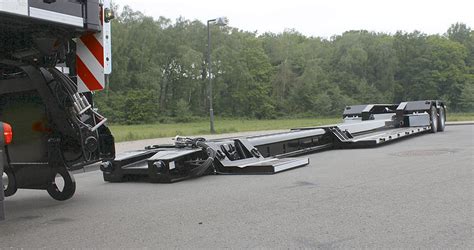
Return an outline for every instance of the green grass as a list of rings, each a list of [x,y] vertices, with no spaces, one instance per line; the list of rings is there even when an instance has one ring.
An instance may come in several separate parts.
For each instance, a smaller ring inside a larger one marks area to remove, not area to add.
[[[136,125],[111,125],[110,128],[117,142],[166,137],[173,137],[177,135],[181,135],[188,136],[209,134],[209,120],[201,120],[203,121],[184,123],[163,123]],[[341,118],[312,118],[290,119],[262,120],[234,119],[228,119],[216,118],[215,125],[217,134],[250,131],[272,130],[283,129],[287,129],[299,127],[315,126],[333,124],[341,122]],[[448,113],[447,121],[474,121],[474,113]]]
[[[474,121],[474,113],[449,113],[448,111],[447,116],[447,121]]]
[[[166,137],[173,137],[177,135],[185,135],[185,136],[209,134],[209,120],[185,123],[160,124],[126,125],[113,125],[109,126],[117,142]],[[237,119],[222,119],[216,118],[215,123],[215,129],[218,134],[249,131],[288,129],[297,127],[316,126],[338,123],[342,120],[340,118],[298,119],[255,120]]]

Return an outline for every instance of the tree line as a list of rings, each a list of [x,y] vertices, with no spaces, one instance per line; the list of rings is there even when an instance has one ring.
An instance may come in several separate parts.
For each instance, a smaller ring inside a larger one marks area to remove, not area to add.
[[[279,34],[250,32],[229,26],[221,27],[211,25],[212,48],[211,53],[211,62],[207,62],[207,24],[180,18],[175,21],[162,17],[155,19],[125,6],[112,24],[112,51],[113,71],[106,90],[96,94],[96,103],[102,113],[115,123],[132,124],[166,121],[170,119],[177,121],[186,121],[196,117],[207,117],[209,106],[208,78],[212,76],[214,113],[222,117],[239,117],[263,119],[294,116],[331,116],[341,114],[345,105],[371,103],[393,103],[402,101],[426,99],[441,99],[447,102],[450,112],[474,112],[474,31],[464,23],[452,24],[444,35],[428,35],[418,31],[408,33],[400,31],[393,34],[378,33],[361,30],[348,31],[330,38],[308,37],[294,30],[286,30]],[[212,63],[212,75],[208,71],[207,63]]]

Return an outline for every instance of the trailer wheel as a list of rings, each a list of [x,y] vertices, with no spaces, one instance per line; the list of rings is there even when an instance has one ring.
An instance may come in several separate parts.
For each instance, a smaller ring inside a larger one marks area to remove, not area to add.
[[[430,110],[430,117],[431,133],[436,133],[438,130],[438,115],[436,107],[432,106]]]
[[[437,131],[441,132],[445,130],[446,122],[446,116],[444,107],[440,107],[438,111],[438,118]]]
[[[73,176],[67,169],[63,168],[58,168],[53,175],[51,180],[46,190],[50,196],[56,200],[61,201],[66,200],[70,198],[74,195],[76,189],[76,185],[75,180]]]
[[[5,168],[3,174],[2,173],[3,184],[4,196],[7,197],[14,195],[17,191],[17,187],[15,177],[12,170],[8,168]]]

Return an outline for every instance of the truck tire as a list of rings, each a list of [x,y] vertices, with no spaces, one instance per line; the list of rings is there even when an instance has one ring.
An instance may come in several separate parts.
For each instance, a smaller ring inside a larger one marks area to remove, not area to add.
[[[17,189],[15,177],[12,170],[9,168],[5,168],[3,173],[2,174],[2,178],[4,178],[3,187],[2,187],[4,191],[4,196],[7,197],[14,195],[17,191]],[[6,181],[4,177],[4,175],[6,177]]]
[[[63,201],[71,198],[74,194],[76,189],[76,185],[74,177],[71,172],[64,168],[57,168],[55,172],[52,176],[51,180],[46,190],[47,190],[48,194],[54,199],[59,201]],[[62,178],[64,182],[64,186],[62,189],[56,184],[57,178]]]
[[[446,122],[446,116],[445,109],[444,107],[440,107],[438,111],[438,120],[437,131],[439,132],[443,132],[445,130]]]
[[[436,133],[438,130],[438,114],[437,110],[435,106],[432,106],[430,109],[430,117],[431,133]]]

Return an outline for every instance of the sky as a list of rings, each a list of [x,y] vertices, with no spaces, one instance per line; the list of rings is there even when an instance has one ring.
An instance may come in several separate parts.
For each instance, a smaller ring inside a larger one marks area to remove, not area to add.
[[[444,34],[452,23],[462,22],[474,29],[474,0],[351,0],[285,0],[262,1],[256,0],[199,0],[195,1],[189,0],[111,0],[121,7],[128,5],[134,10],[140,11],[147,15],[157,18],[161,16],[174,20],[179,17],[205,22],[216,17],[224,16],[228,18],[230,26],[247,31],[256,31],[260,34],[267,32],[279,33],[287,29],[293,29],[307,36],[317,36],[326,38],[341,34],[345,31],[362,29],[376,32],[393,33],[399,30],[410,32],[416,30],[429,34]]]

